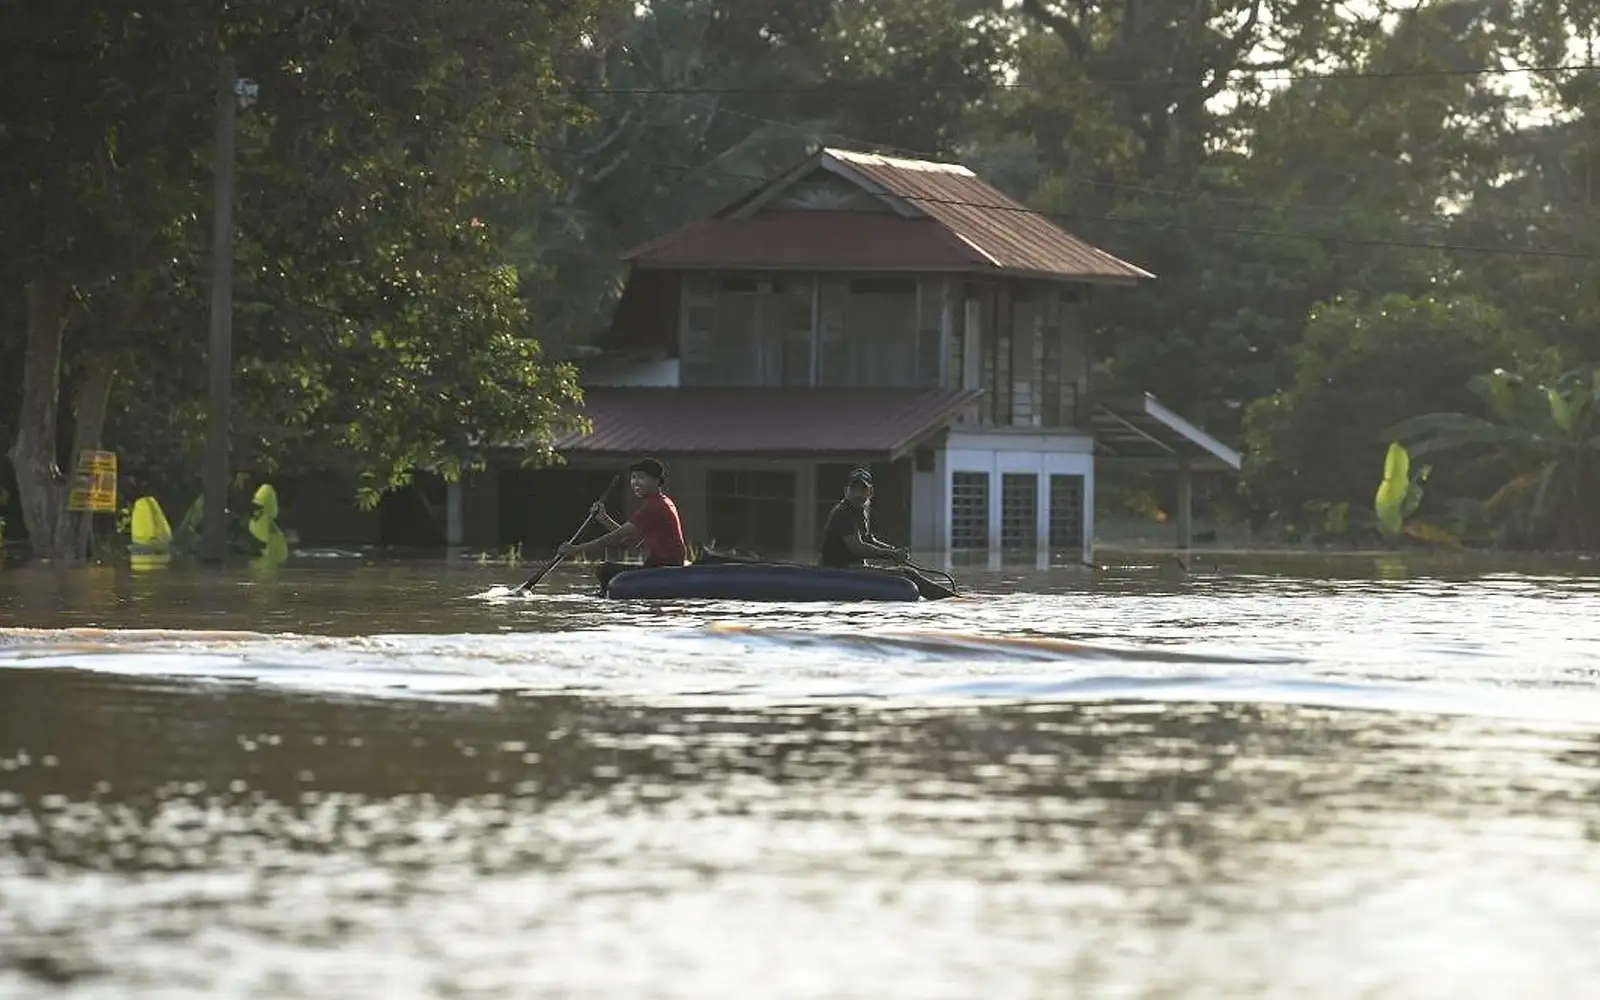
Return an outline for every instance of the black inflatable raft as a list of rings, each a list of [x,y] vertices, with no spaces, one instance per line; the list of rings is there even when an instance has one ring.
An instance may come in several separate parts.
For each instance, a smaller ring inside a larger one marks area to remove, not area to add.
[[[953,596],[946,588],[924,579],[919,582],[899,571],[883,569],[835,569],[787,563],[717,561],[680,567],[664,567],[623,571],[611,579],[605,595],[612,599],[698,599],[782,602],[885,601],[917,601],[925,594],[930,597]]]

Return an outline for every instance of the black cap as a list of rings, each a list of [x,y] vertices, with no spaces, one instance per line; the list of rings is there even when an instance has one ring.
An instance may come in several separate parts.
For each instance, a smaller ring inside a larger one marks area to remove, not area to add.
[[[858,483],[869,488],[873,487],[873,482],[871,473],[869,469],[862,467],[858,467],[851,470],[848,480],[848,485],[853,485]]]
[[[643,472],[660,482],[666,482],[666,471],[662,463],[653,458],[645,458],[633,463],[629,468],[630,472],[636,471]]]

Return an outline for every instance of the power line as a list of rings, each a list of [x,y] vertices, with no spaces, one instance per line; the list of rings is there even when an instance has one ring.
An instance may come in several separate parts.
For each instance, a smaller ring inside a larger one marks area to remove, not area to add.
[[[1073,184],[1081,184],[1107,190],[1131,192],[1192,202],[1205,200],[1255,207],[1272,211],[1325,217],[1342,218],[1346,214],[1332,207],[1293,205],[1275,200],[1243,197],[1193,189],[1183,190],[1117,182],[1079,175],[1058,175],[1057,179]],[[922,160],[937,161],[944,159],[941,155],[907,147],[869,140],[825,128],[818,128],[737,109],[688,101],[711,111],[783,128],[803,136],[826,136],[866,149],[891,152]],[[1514,223],[1543,223],[1548,220],[1531,216],[1482,213],[1474,216],[1475,220]],[[1561,206],[1576,211],[1581,209],[1593,218],[1593,205],[1570,202]],[[1438,225],[1449,225],[1451,220],[1435,212],[1429,221]]]
[[[1348,236],[1334,233],[1176,222],[1165,220],[1099,214],[1045,211],[1018,204],[990,203],[922,196],[903,199],[914,203],[1020,213],[1047,219],[1170,231],[1322,243],[1358,247],[1409,249],[1517,257],[1590,261],[1600,260],[1600,254],[1545,248],[1509,248],[1447,242]],[[775,178],[731,170],[713,163],[697,164],[676,163],[652,158],[636,158],[636,163],[682,174],[708,173],[748,182],[753,186],[767,184]],[[515,135],[470,133],[451,128],[442,131],[534,149],[559,156],[583,158],[587,152],[543,143]],[[798,124],[731,109],[719,110],[801,132],[811,131]],[[1161,193],[1158,189],[1079,178],[1068,179],[1107,187]],[[387,124],[402,131],[439,135],[441,131],[390,120]],[[264,109],[268,115],[283,121],[314,117]],[[1296,206],[1260,201],[1257,205],[1284,211],[1296,211]],[[1203,198],[1205,193],[1165,192],[1175,197]],[[850,139],[864,146],[895,149],[889,145]],[[904,149],[922,159],[938,159]],[[831,131],[822,133],[846,139],[851,138]],[[1582,70],[1600,67],[1563,67]],[[676,93],[663,89],[658,93]]]
[[[1357,237],[1326,233],[1179,223],[1163,220],[1037,210],[1024,205],[922,196],[895,195],[914,204],[970,208],[1030,215],[1048,219],[1100,223],[1174,231],[1288,240],[1363,247],[1408,249],[1535,258],[1600,261],[1600,254],[1541,248],[1506,248],[1443,242]],[[775,179],[719,167],[714,164],[691,165],[641,158],[640,164],[687,174],[711,172],[729,178],[765,185]],[[584,155],[577,151],[526,141],[517,141],[521,145],[558,155]]]
[[[804,94],[857,94],[903,90],[913,90],[924,93],[967,87],[972,83],[938,85],[909,81],[876,81],[869,83],[823,83],[762,86],[692,87],[659,86],[637,87],[580,87],[563,89],[562,93],[570,95],[646,96],[653,95],[688,95],[711,96]],[[1242,69],[1219,70],[1220,76],[1246,78],[1261,82],[1290,82],[1427,79],[1432,78],[1466,78],[1531,74],[1549,74],[1600,70],[1600,63],[1554,64],[1556,65],[1422,69],[1383,71],[1340,71],[1296,73]],[[1101,78],[1089,76],[1082,82],[1100,86],[1147,86],[1198,87],[1214,84],[1211,78],[1147,78],[1143,77]],[[1045,83],[1016,82],[982,84],[987,90],[1022,91],[1046,89]]]
[[[1026,214],[1059,221],[1091,222],[1128,227],[1378,248],[1409,249],[1547,259],[1600,260],[1600,254],[1544,248],[1508,248],[1446,242],[1359,237],[1331,233],[1189,223],[1098,214],[1044,211],[1019,204],[986,203],[933,197],[907,197],[911,202]],[[471,138],[495,141],[565,157],[584,158],[588,152],[544,143],[514,135],[471,133],[456,129],[432,129],[390,120],[385,123],[403,132],[436,136],[448,132]],[[760,186],[774,180],[770,177],[731,170],[713,163],[689,164],[637,157],[636,163],[683,174],[710,173]],[[751,113],[720,109],[740,116],[803,132],[811,131],[798,124]],[[1079,178],[1066,178],[1107,187],[1161,193],[1159,189]],[[281,111],[266,110],[267,114],[280,120],[311,119],[312,115],[286,115]],[[1281,211],[1297,211],[1297,206],[1261,201],[1255,204]],[[895,149],[887,144],[850,139],[859,145]],[[1205,194],[1170,191],[1173,197],[1200,198]],[[902,148],[919,159],[939,159]],[[823,132],[846,140],[851,138],[835,132]]]
[[[1121,190],[1193,201],[1211,199],[1277,211],[1306,214],[1305,207],[1261,199],[1238,198],[1204,192],[1154,188],[1081,177],[1063,177],[1070,183],[1083,183],[1111,190]],[[865,140],[831,130],[813,129],[801,124],[735,109],[717,108],[718,112],[784,128],[803,135],[826,135],[868,148],[888,150],[907,154],[912,158],[937,161],[941,157],[918,150]],[[1600,259],[1596,256],[1572,251],[1538,250],[1519,251],[1510,249],[1404,241],[1364,240],[1360,245],[1421,248],[1453,251],[1506,254],[1511,253],[1574,259]],[[1347,242],[1353,238],[1318,234],[1302,234],[1283,231],[1211,226],[1206,230],[1225,234],[1315,240],[1324,242],[1335,240]],[[705,167],[651,162],[648,164],[688,172],[709,168],[728,177],[764,184],[773,179],[729,171],[709,164]],[[1105,216],[1061,214],[1057,217],[1135,226],[1161,227],[1160,220],[1142,220]],[[1477,216],[1481,221],[1522,222],[1542,221],[1525,217]],[[975,207],[1013,211],[1018,210],[1013,206],[971,205]],[[1436,216],[1431,222],[1447,226],[1450,220]],[[1335,215],[1335,210],[1315,210],[1324,216]],[[1024,208],[1023,210],[1049,217],[1046,213]],[[566,154],[554,146],[546,150]]]

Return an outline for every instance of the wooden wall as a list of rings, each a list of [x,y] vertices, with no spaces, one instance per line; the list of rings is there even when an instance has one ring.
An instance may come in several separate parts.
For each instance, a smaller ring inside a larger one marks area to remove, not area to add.
[[[951,338],[949,367],[955,384],[987,390],[980,407],[963,422],[977,426],[1054,428],[1081,426],[1088,416],[1081,411],[1087,394],[1087,354],[1077,298],[1070,289],[1050,282],[969,282],[965,288],[958,335]]]
[[[1046,281],[965,281],[954,275],[746,275],[703,272],[684,275],[679,308],[681,385],[690,386],[968,387],[988,390],[982,405],[968,420],[988,427],[1073,427],[1087,418],[1079,411],[1087,390],[1087,361],[1073,288]]]

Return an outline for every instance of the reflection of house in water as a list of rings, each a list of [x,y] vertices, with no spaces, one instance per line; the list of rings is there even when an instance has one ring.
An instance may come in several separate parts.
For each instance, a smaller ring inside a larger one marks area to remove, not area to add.
[[[670,486],[694,539],[806,556],[852,465],[871,464],[878,484],[873,527],[884,537],[960,558],[1078,561],[1091,553],[1096,460],[1130,462],[1178,473],[1182,533],[1191,470],[1240,468],[1240,456],[1147,396],[1131,402],[1091,399],[1081,303],[1100,286],[1128,286],[1153,275],[1078,240],[983,182],[964,167],[827,149],[714,215],[626,253],[632,271],[600,355],[584,366],[585,410],[593,431],[560,442],[567,468],[534,472],[510,469],[442,494],[449,534],[467,546],[522,542],[541,548],[563,538],[613,473],[638,454],[654,454],[669,463]]]

